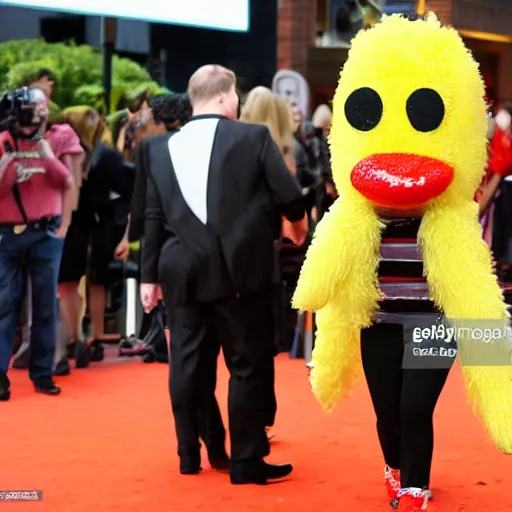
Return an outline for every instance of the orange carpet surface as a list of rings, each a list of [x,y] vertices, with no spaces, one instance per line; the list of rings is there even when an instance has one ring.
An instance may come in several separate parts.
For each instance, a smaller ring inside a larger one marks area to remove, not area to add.
[[[304,362],[282,356],[277,359],[277,387],[279,406],[270,461],[294,463],[295,471],[287,482],[266,486],[231,486],[226,475],[213,472],[205,461],[203,473],[197,476],[181,476],[178,471],[174,429],[167,388],[167,365],[115,360],[112,355],[105,361],[57,380],[64,390],[60,397],[49,397],[35,394],[24,371],[11,370],[12,397],[10,402],[0,404],[1,459],[0,472],[0,490],[43,490],[43,500],[36,503],[1,503],[1,511],[76,512],[162,512],[317,511],[330,510],[363,512],[392,511],[387,504],[382,478],[383,463],[376,438],[375,422],[364,381],[358,385],[352,397],[341,403],[332,415],[324,415],[311,394]],[[511,512],[512,458],[501,454],[492,446],[479,423],[466,405],[461,375],[458,368],[452,372],[436,413],[436,446],[433,467],[432,487],[435,497],[429,510],[440,512]],[[218,395],[222,408],[226,411],[227,373],[223,366],[219,371]]]

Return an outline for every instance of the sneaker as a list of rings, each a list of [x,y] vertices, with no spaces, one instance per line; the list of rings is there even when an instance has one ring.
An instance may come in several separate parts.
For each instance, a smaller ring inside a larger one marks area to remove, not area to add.
[[[401,490],[398,495],[398,512],[422,512],[427,510],[429,498],[429,491],[419,488],[407,488]]]
[[[397,508],[398,504],[398,495],[401,490],[400,481],[400,470],[393,469],[387,465],[385,465],[384,470],[384,477],[386,489],[390,503],[393,508]]]
[[[10,382],[6,372],[0,371],[0,401],[6,401],[10,399]]]

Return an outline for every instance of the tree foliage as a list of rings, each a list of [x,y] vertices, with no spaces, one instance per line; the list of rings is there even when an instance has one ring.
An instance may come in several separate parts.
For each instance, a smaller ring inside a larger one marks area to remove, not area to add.
[[[103,71],[103,60],[101,52],[91,46],[62,43],[47,43],[41,40],[13,40],[0,44],[0,91],[29,84],[38,69],[43,67],[51,70],[56,76],[58,80],[51,99],[62,109],[79,104],[87,104],[105,113],[106,109],[102,77]],[[131,60],[114,56],[110,111],[129,107],[141,100],[144,96],[154,94],[163,90],[142,66]]]

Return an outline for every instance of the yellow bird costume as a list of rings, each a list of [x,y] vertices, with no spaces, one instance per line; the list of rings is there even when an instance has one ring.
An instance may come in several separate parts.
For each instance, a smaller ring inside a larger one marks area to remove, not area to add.
[[[300,310],[316,311],[317,331],[312,363],[311,382],[314,394],[327,411],[332,410],[339,398],[348,392],[354,380],[361,373],[360,330],[371,325],[381,297],[377,277],[383,213],[404,217],[412,211],[421,212],[421,225],[418,236],[431,298],[446,318],[504,320],[509,317],[500,287],[493,272],[490,250],[483,240],[474,196],[483,176],[487,157],[487,108],[484,98],[484,85],[477,65],[456,31],[442,26],[432,14],[424,20],[411,21],[399,16],[391,16],[355,37],[333,101],[333,118],[330,139],[333,176],[340,197],[318,225],[301,272],[293,303]],[[484,422],[493,440],[502,451],[512,454],[512,366],[462,366],[469,396]],[[457,339],[459,355],[472,350],[470,335]],[[507,339],[500,340],[505,350]]]

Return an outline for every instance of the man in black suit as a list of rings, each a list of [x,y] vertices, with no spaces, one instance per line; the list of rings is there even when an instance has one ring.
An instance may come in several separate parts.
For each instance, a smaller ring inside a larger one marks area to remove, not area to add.
[[[236,123],[239,104],[234,73],[220,66],[210,65],[199,68],[190,79],[188,93],[193,109],[193,118],[172,137],[147,140],[143,165],[148,175],[142,268],[141,298],[144,306],[149,308],[157,299],[157,288],[161,285],[172,328],[170,389],[181,463],[197,474],[200,468],[197,409],[203,395],[202,367],[203,353],[209,349],[208,335],[213,329],[221,341],[224,355],[231,376],[229,384],[229,425],[231,444],[231,482],[235,484],[260,483],[286,476],[292,471],[292,465],[273,465],[263,462],[270,450],[265,430],[268,413],[269,386],[274,378],[274,356],[273,293],[275,256],[274,241],[280,236],[281,214],[291,221],[296,231],[296,243],[302,243],[306,235],[304,225],[305,211],[301,194],[266,126]]]
[[[215,333],[211,331],[210,336],[211,342],[203,354],[201,373],[204,393],[197,411],[199,427],[199,435],[206,447],[210,464],[213,469],[222,470],[229,470],[229,460],[225,448],[226,433],[215,393],[217,374],[217,361],[221,345]],[[148,104],[151,109],[153,118],[152,122],[156,125],[152,131],[154,135],[159,132],[169,137],[189,121],[191,114],[191,106],[186,94],[168,93],[149,98]],[[136,171],[135,186],[134,188],[128,237],[130,242],[141,240],[143,247],[145,210],[147,183],[147,172],[143,164],[144,146],[141,142],[135,153]],[[181,473],[187,473],[191,470],[185,459],[181,468]],[[149,317],[156,312],[155,308],[149,313],[144,313]]]

